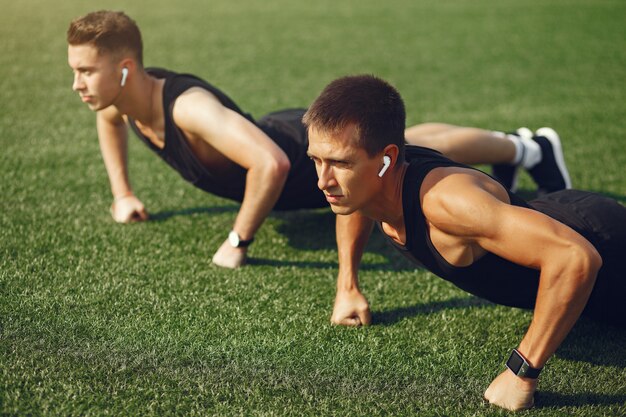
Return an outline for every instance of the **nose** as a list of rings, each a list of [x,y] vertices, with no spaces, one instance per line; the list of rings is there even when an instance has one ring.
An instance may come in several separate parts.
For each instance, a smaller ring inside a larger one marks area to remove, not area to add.
[[[73,91],[78,91],[84,89],[84,83],[82,79],[81,75],[79,72],[75,72],[74,75],[72,86]]]
[[[336,185],[336,182],[334,178],[332,166],[328,165],[330,164],[321,163],[318,169],[318,181],[317,185],[320,190],[326,190]]]

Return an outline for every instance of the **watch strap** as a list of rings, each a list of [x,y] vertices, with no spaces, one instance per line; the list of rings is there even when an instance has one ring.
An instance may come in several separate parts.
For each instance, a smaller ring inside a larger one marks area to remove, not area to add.
[[[239,245],[238,243],[237,247],[246,247],[253,243],[254,239],[255,238],[250,238],[252,239],[244,240],[239,240]]]
[[[506,365],[516,376],[534,379],[538,378],[542,368],[535,368],[531,367],[527,360],[517,349],[513,349],[509,358],[507,361]]]

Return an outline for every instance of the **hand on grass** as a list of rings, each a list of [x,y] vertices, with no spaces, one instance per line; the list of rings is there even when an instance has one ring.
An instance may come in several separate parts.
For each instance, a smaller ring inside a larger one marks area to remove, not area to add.
[[[241,266],[246,263],[247,255],[247,247],[234,248],[227,239],[213,256],[212,261],[215,264],[221,267],[230,268],[236,268]]]
[[[368,325],[371,323],[371,318],[368,301],[357,288],[350,290],[343,290],[337,291],[333,310],[331,318],[331,323],[337,325],[355,326]]]
[[[484,397],[489,403],[508,410],[516,411],[528,409],[534,406],[534,395],[537,385],[537,379],[523,378],[514,375],[508,368],[493,381],[485,392]]]
[[[147,220],[149,216],[142,202],[134,195],[130,194],[114,200],[111,206],[110,211],[113,218],[117,223],[127,223]]]

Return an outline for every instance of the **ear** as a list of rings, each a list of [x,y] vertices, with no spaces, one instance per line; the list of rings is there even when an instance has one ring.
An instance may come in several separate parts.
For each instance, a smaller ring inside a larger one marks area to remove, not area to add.
[[[127,77],[129,77],[133,76],[137,68],[136,62],[132,59],[130,58],[127,58],[120,60],[118,64],[117,65],[119,73],[121,74],[123,68],[127,69],[128,73]]]
[[[393,168],[397,165],[398,161],[399,154],[399,150],[398,146],[393,144],[388,144],[384,149],[382,153],[384,155],[386,155],[390,157],[391,161],[391,163],[389,167],[389,170],[393,170]]]

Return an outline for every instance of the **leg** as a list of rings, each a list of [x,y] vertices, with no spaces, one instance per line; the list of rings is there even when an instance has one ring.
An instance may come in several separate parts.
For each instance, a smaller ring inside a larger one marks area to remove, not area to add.
[[[404,134],[408,143],[435,149],[454,161],[466,164],[495,164],[512,163],[516,154],[516,146],[512,141],[508,140],[501,134],[483,129],[463,127],[437,123],[427,123],[407,128]]]
[[[442,123],[427,122],[416,125],[410,127],[405,131],[408,136],[410,131],[410,136],[423,136],[435,134],[444,132],[452,130],[458,128],[457,126],[448,124]]]

